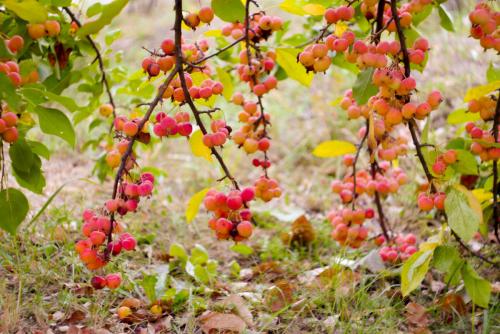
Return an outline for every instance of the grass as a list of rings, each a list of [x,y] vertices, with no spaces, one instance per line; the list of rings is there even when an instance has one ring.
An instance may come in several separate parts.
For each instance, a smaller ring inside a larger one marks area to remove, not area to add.
[[[409,298],[401,298],[396,271],[392,270],[377,274],[361,269],[355,271],[359,276],[352,277],[344,267],[328,278],[319,289],[299,280],[309,270],[334,265],[337,258],[359,260],[368,250],[348,251],[339,248],[329,237],[331,230],[324,218],[326,212],[340,204],[329,188],[330,180],[345,173],[339,159],[316,159],[310,153],[319,142],[332,138],[354,140],[358,124],[346,120],[345,113],[329,104],[352,83],[353,78],[339,70],[329,76],[318,76],[309,89],[292,82],[280,83],[280,89],[264,99],[266,107],[273,117],[271,132],[273,139],[271,175],[279,180],[285,190],[284,196],[270,204],[255,204],[258,228],[250,243],[256,253],[245,257],[229,250],[230,242],[216,242],[206,226],[207,215],[201,212],[189,226],[185,221],[184,210],[190,196],[201,189],[215,184],[220,172],[213,164],[193,158],[187,144],[178,139],[166,142],[141,155],[142,167],[154,166],[163,173],[153,198],[143,203],[139,212],[126,218],[127,228],[139,239],[139,250],[122,256],[107,267],[107,272],[120,271],[126,280],[118,291],[98,291],[92,294],[86,289],[90,275],[83,267],[73,251],[73,241],[79,238],[80,215],[85,207],[99,207],[111,193],[111,179],[102,185],[76,180],[90,175],[95,154],[87,152],[58,151],[44,166],[47,183],[46,194],[51,194],[63,183],[71,180],[33,227],[22,227],[17,237],[0,234],[0,332],[61,330],[77,310],[85,312],[85,318],[75,323],[95,329],[106,328],[113,333],[134,330],[134,325],[119,323],[114,311],[124,298],[132,296],[147,300],[139,282],[145,276],[167,266],[170,270],[167,287],[182,286],[187,295],[177,294],[170,331],[174,333],[200,333],[197,317],[206,309],[216,309],[215,302],[221,295],[241,293],[254,317],[254,331],[272,333],[405,333],[409,331],[405,317],[405,306],[411,301],[424,305],[428,309],[431,330],[435,333],[467,333],[485,328],[484,333],[500,332],[498,294],[494,298],[490,310],[480,310],[443,320],[443,312],[435,303],[439,296],[428,288],[429,284]],[[456,35],[436,29],[438,17],[433,17],[421,32],[431,40],[432,52],[427,69],[417,77],[422,94],[436,88],[445,91],[446,104],[433,119],[433,127],[446,129],[436,132],[435,142],[444,143],[453,132],[445,123],[445,115],[462,105],[462,97],[468,87],[483,82],[487,66],[494,56],[482,54],[476,41],[466,38],[466,26],[460,22],[463,13],[457,13]],[[142,55],[139,46],[157,45],[161,39],[169,15],[155,11],[148,15],[138,12],[128,14],[114,26],[122,29],[123,37],[114,47],[125,52],[126,63],[134,67]],[[383,200],[391,226],[397,230],[415,231],[422,239],[434,232],[433,222],[413,209],[414,187],[403,187],[401,194]],[[218,260],[217,284],[200,285],[178,263],[166,261],[169,247],[176,241],[189,250],[199,243],[206,248],[211,259]],[[281,234],[289,231],[293,218],[305,212],[315,228],[317,239],[309,247],[291,248],[282,243]],[[233,148],[224,149],[224,156],[229,157],[229,167],[243,184],[248,184],[257,176],[245,154]],[[292,302],[274,313],[265,301],[265,295],[280,279],[292,283]],[[275,260],[280,272],[245,277],[253,266]],[[400,162],[414,180],[420,172],[410,155]],[[41,207],[48,197],[32,195],[32,209]],[[236,109],[224,105],[225,114],[232,124],[236,116]],[[484,272],[493,281],[498,280],[498,272]],[[241,276],[234,277],[235,263],[239,264]],[[426,280],[439,279],[434,272]],[[59,147],[58,142],[48,142],[50,147]]]

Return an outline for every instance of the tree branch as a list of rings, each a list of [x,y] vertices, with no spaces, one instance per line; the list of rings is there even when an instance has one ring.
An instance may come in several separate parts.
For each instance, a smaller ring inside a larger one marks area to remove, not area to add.
[[[493,186],[492,190],[493,194],[493,208],[494,230],[495,236],[498,243],[500,243],[499,230],[499,221],[498,198],[498,161],[493,159]],[[500,90],[498,95],[497,100],[492,130],[494,138],[494,142],[496,143],[498,142],[499,130],[498,132],[500,113]]]
[[[178,69],[181,86],[183,90],[186,102],[189,106],[201,131],[204,135],[207,134],[206,128],[201,119],[200,114],[191,97],[187,85],[183,66],[185,63],[182,56],[181,43],[182,45],[182,0],[175,0],[175,11],[176,15],[174,28],[175,34],[176,65],[177,70]],[[230,172],[222,157],[214,147],[210,147],[211,153],[215,156],[225,175],[225,178],[228,178],[236,189],[240,189],[237,182]]]

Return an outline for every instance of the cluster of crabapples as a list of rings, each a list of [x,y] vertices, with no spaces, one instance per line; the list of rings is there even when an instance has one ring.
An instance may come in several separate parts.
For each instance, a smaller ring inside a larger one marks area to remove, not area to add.
[[[127,151],[130,143],[130,138],[136,137],[137,140],[143,143],[147,144],[151,139],[148,128],[145,123],[141,130],[139,128],[140,122],[140,118],[130,119],[124,116],[117,116],[114,120],[114,128],[118,135],[122,138],[120,142],[116,143],[118,144],[106,154],[105,160],[108,166],[112,168],[115,168],[119,166],[123,157]],[[128,158],[125,165],[125,170],[130,170],[134,164],[134,154],[132,153]]]
[[[205,7],[200,8],[200,9],[197,13],[195,12],[191,12],[184,15],[183,20],[186,25],[192,29],[195,30],[201,23],[210,24],[214,17],[214,12],[212,8],[207,6]]]
[[[336,53],[344,53],[346,60],[351,63],[356,64],[361,70],[368,67],[381,68],[388,66],[389,57],[396,58],[402,50],[399,41],[383,41],[375,45],[366,43],[364,40],[357,39],[354,32],[350,30],[346,30],[341,35],[329,34],[323,41],[319,40],[314,44],[307,46],[298,56],[298,61],[305,67],[307,71],[324,72],[328,69],[332,62],[327,52],[332,51]],[[352,7],[342,6],[337,8],[329,8],[325,13],[325,20],[328,25],[336,23],[341,20],[349,21],[354,16],[354,10]],[[413,47],[408,49],[410,62],[418,65],[423,63],[425,59],[426,53],[429,49],[427,40],[423,38],[418,38],[414,43]],[[402,84],[402,90],[410,82]],[[408,12],[403,12],[409,15]]]
[[[437,175],[443,175],[445,172],[448,165],[451,165],[457,162],[458,158],[457,151],[450,149],[445,152],[437,157],[436,160],[432,166],[432,171]]]
[[[75,249],[79,255],[79,257],[89,270],[97,270],[105,266],[109,261],[111,255],[116,256],[123,250],[133,250],[136,246],[136,241],[129,233],[122,233],[122,228],[120,224],[116,222],[112,223],[111,219],[107,216],[99,215],[90,210],[84,210],[83,217],[82,234],[87,238],[76,241]],[[121,282],[121,276],[118,274],[110,274],[104,277],[100,276],[94,276],[91,281],[92,286],[96,289],[101,289],[105,287],[112,289],[117,288]],[[108,236],[114,233],[121,233],[118,240],[108,242]]]
[[[8,143],[13,143],[18,140],[19,135],[18,131],[16,127],[18,120],[17,115],[9,110],[7,105],[3,105],[0,115],[0,136],[2,140]]]
[[[359,248],[368,236],[368,229],[362,225],[365,219],[370,219],[374,217],[374,210],[370,208],[365,210],[361,209],[357,209],[353,210],[349,208],[345,208],[339,211],[331,211],[327,217],[333,228],[331,235],[333,239],[343,246],[348,246],[352,248]]]
[[[241,241],[250,237],[252,233],[253,227],[251,223],[252,214],[248,208],[248,203],[255,199],[255,189],[250,187],[240,190],[232,190],[226,194],[213,189],[208,191],[204,199],[204,205],[207,210],[213,213],[214,217],[209,220],[208,225],[211,229],[215,231],[217,238],[225,240],[230,238],[236,241]]]
[[[442,192],[435,193],[431,193],[429,194],[425,192],[421,192],[418,196],[417,201],[418,206],[420,210],[425,211],[430,211],[435,208],[439,210],[444,210],[445,206],[446,194]]]
[[[240,63],[236,68],[240,79],[244,82],[248,82],[250,88],[255,95],[261,96],[276,88],[278,82],[275,76],[269,74],[275,66],[276,58],[276,53],[273,51],[268,51],[262,56],[260,58],[252,57],[251,53],[247,50],[242,50],[239,55]],[[250,62],[249,59],[249,52],[250,54]]]
[[[354,189],[354,178],[352,174],[348,174],[341,180],[334,180],[331,185],[332,191],[338,194],[344,204],[352,202],[355,196],[358,196],[364,194],[371,196],[377,192],[383,195],[388,195],[397,192],[400,186],[405,184],[408,182],[408,178],[405,172],[399,168],[391,168],[390,163],[386,161],[383,161],[379,163],[380,170],[376,172],[375,177],[372,177],[369,171],[365,170],[356,171],[356,189]],[[353,158],[349,156],[343,161],[347,166],[351,166],[353,163]]]
[[[494,10],[485,2],[479,2],[474,9],[469,15],[469,19],[472,24],[470,31],[471,36],[476,39],[479,39],[481,46],[485,49],[493,49],[498,52],[500,52],[500,29],[498,28],[500,25],[500,12]]]
[[[263,39],[265,40],[274,32],[281,30],[283,25],[283,21],[280,17],[276,16],[270,16],[263,13],[257,13],[252,15],[249,24],[249,28],[248,35],[250,40],[257,42]],[[245,23],[235,22],[233,23],[229,23],[223,26],[221,30],[223,36],[229,37],[230,36],[236,40],[244,37],[246,28]]]
[[[426,6],[432,3],[432,0],[410,0],[409,2],[402,5],[398,10],[398,15],[400,19],[402,28],[406,28],[410,26],[413,20],[413,15],[417,14],[425,9],[425,5]],[[367,19],[371,20],[377,16],[377,10],[378,0],[363,0],[360,7],[361,12]],[[384,11],[383,21],[384,25],[388,26],[388,30],[392,32],[396,31],[396,27],[394,21],[389,21],[393,15],[390,11],[389,5],[387,4]]]
[[[270,146],[270,140],[266,138],[264,128],[259,126],[264,124],[263,122],[270,122],[270,115],[265,112],[263,117],[258,103],[251,101],[245,100],[243,94],[237,91],[232,97],[232,102],[243,107],[243,110],[239,112],[238,116],[239,122],[244,123],[243,126],[232,134],[232,138],[235,143],[236,144],[244,149],[247,154],[251,154],[259,151],[266,152]]]
[[[482,161],[487,161],[496,160],[500,159],[500,148],[492,146],[496,144],[494,136],[490,131],[484,130],[473,123],[470,122],[466,124],[465,128],[470,137],[474,140],[471,145],[470,149],[472,153],[479,156]],[[499,143],[500,139],[496,141]]]
[[[206,79],[201,82],[199,86],[195,86],[191,77],[188,73],[184,75],[190,98],[193,99],[202,99],[207,100],[213,96],[221,95],[223,91],[224,87],[220,82],[210,79]],[[167,99],[170,98],[174,101],[181,103],[186,101],[184,90],[181,85],[179,77],[176,77],[167,87],[163,94],[163,98]]]
[[[178,134],[178,135],[188,137],[192,133],[193,127],[190,121],[190,114],[187,112],[179,111],[172,117],[168,116],[166,113],[162,112],[157,113],[155,117],[155,123],[153,129],[154,134],[159,137],[172,136]]]
[[[128,212],[132,212],[136,211],[141,197],[147,197],[151,196],[154,186],[154,177],[151,173],[142,173],[137,182],[127,182],[125,181],[120,184],[119,189],[120,197],[106,201],[105,206],[109,213],[114,213],[116,212],[123,216]]]
[[[282,193],[282,189],[280,188],[279,184],[276,180],[269,178],[266,176],[260,176],[254,183],[255,190],[256,196],[265,202],[269,202],[274,198],[280,197]]]
[[[55,37],[59,35],[61,31],[61,27],[59,22],[55,20],[48,20],[43,23],[32,23],[27,25],[27,30],[28,34],[33,40],[37,40],[41,38],[48,37]]]
[[[24,84],[32,83],[36,83],[39,79],[39,75],[37,70],[32,71],[25,76],[21,76],[20,68],[17,62],[13,60],[2,62],[0,60],[0,73],[4,73],[10,80],[12,84],[16,87],[18,87]]]
[[[479,113],[482,120],[487,121],[493,120],[495,115],[495,110],[497,102],[492,96],[484,96],[479,98],[470,100],[468,103],[468,111],[472,113]]]
[[[400,261],[404,261],[417,251],[416,244],[417,241],[415,235],[410,233],[406,235],[398,235],[394,240],[394,245],[390,245],[382,247],[379,251],[379,254],[383,262],[391,263],[393,264]],[[383,245],[386,241],[384,236],[380,234],[375,240],[375,244],[379,246]]]
[[[221,146],[225,144],[228,137],[230,133],[230,128],[226,124],[225,120],[212,120],[210,128],[211,128],[212,133],[207,133],[203,135],[202,140],[203,144],[208,147],[212,148],[216,146]]]
[[[161,72],[166,73],[172,69],[176,63],[175,46],[174,40],[170,38],[166,38],[161,43],[160,47],[162,55],[152,51],[152,55],[143,59],[141,66],[145,73],[146,73],[151,77],[157,77]],[[203,56],[203,52],[207,51],[209,47],[207,40],[201,40],[196,43],[197,44],[187,43],[182,39],[181,48],[181,52],[184,59],[189,62],[194,63],[201,59]]]

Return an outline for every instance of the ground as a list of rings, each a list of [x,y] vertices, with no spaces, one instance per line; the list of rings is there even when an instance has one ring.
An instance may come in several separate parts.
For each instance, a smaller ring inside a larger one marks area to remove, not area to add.
[[[66,185],[44,212],[32,223],[24,224],[15,238],[0,234],[0,333],[76,333],[91,329],[114,333],[138,331],[149,326],[159,332],[180,333],[199,333],[209,321],[201,316],[207,310],[239,315],[240,322],[228,317],[216,320],[238,326],[243,318],[249,333],[439,333],[500,332],[498,287],[490,310],[473,309],[460,287],[449,289],[436,272],[428,274],[421,289],[405,299],[400,294],[397,268],[380,269],[377,256],[370,245],[355,251],[342,249],[330,238],[331,227],[325,219],[327,211],[340,204],[328,186],[334,177],[343,175],[344,171],[339,159],[318,159],[310,153],[319,142],[332,138],[355,141],[356,122],[348,122],[340,108],[330,105],[352,83],[353,77],[339,70],[330,76],[318,76],[310,89],[291,82],[284,83],[264,101],[273,118],[271,162],[270,174],[279,180],[285,192],[281,198],[268,204],[255,204],[257,230],[248,243],[253,254],[243,255],[248,248],[232,249],[233,243],[216,241],[207,226],[208,216],[202,209],[192,223],[186,224],[185,213],[188,200],[197,191],[216,184],[220,174],[216,166],[191,155],[188,144],[181,139],[170,140],[141,155],[140,166],[162,172],[153,197],[142,205],[138,213],[125,217],[126,226],[139,240],[138,250],[122,256],[106,269],[123,273],[124,285],[116,291],[92,291],[88,284],[91,274],[82,266],[72,247],[78,238],[82,209],[100,206],[111,194],[112,178],[99,183],[91,173],[98,152],[59,150],[44,165],[47,187],[43,196],[32,195],[31,202],[33,216],[60,186]],[[432,29],[438,17],[433,17],[429,27],[422,27],[422,33],[431,40],[432,56],[424,73],[416,77],[423,94],[434,88],[442,90],[446,98],[445,105],[432,120],[437,142],[445,142],[452,132],[446,124],[446,115],[458,107],[467,88],[483,82],[484,74],[494,56],[483,54],[476,41],[467,38],[465,18],[460,10],[455,12],[457,33],[452,34],[440,29]],[[124,55],[131,66],[137,66],[142,55],[141,46],[156,45],[170,22],[171,13],[167,9],[145,13],[139,9],[126,12],[112,28],[122,29],[124,38],[115,46],[117,50],[133,50]],[[414,204],[414,188],[407,186],[398,197],[389,197],[384,202],[390,225],[396,231],[412,231],[423,241],[437,225],[431,218],[421,215]],[[137,298],[149,307],[148,278],[158,276],[157,291],[170,293],[174,287],[179,292],[161,317],[141,319],[131,324],[118,321],[116,310],[125,298]],[[168,255],[172,244],[182,245],[194,257],[193,249],[204,249],[218,265],[208,284],[201,284],[192,277],[183,262]],[[224,152],[229,167],[242,184],[247,184],[257,176],[246,154],[228,147]],[[302,214],[308,219],[295,224],[314,232],[314,240],[299,245],[286,243],[286,235],[307,236],[291,226]],[[400,162],[412,178],[422,174],[411,155]],[[456,298],[453,311],[439,305],[447,292],[449,300]],[[482,273],[495,283],[500,279],[497,271],[487,269]],[[131,30],[130,22],[138,23]]]

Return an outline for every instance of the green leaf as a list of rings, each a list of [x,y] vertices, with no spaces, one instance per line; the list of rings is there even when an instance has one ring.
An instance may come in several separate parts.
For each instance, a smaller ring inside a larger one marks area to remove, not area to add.
[[[243,4],[240,0],[211,0],[211,6],[214,11],[215,15],[224,21],[229,22],[234,22],[238,21],[242,23],[244,22],[245,14],[245,8]]]
[[[239,254],[246,256],[252,255],[254,251],[253,248],[245,244],[241,243],[236,243],[230,247],[230,251],[231,250]]]
[[[401,274],[401,285],[402,295],[406,296],[412,291],[416,289],[420,284],[424,278],[429,268],[429,264],[432,259],[433,250],[426,251],[419,251],[413,254],[409,259],[405,261],[402,267]]]
[[[50,159],[50,151],[43,143],[35,141],[28,141],[26,142],[30,145],[32,152],[46,159],[46,160]]]
[[[487,72],[486,74],[488,83],[489,83],[500,80],[500,67],[494,65],[493,62],[490,62],[490,64],[487,70]]]
[[[21,101],[21,98],[16,91],[16,90],[9,78],[3,73],[0,73],[0,98],[6,101],[9,106],[15,110],[18,109]]]
[[[468,175],[478,175],[478,169],[476,157],[468,150],[457,150],[457,162],[451,165],[454,170],[461,174]]]
[[[208,284],[210,281],[210,277],[208,272],[206,268],[198,264],[194,266],[194,277],[196,280],[205,284]]]
[[[56,109],[39,106],[34,109],[34,111],[39,117],[40,128],[44,133],[57,136],[65,140],[69,144],[73,147],[75,146],[75,132],[71,123],[67,116],[62,112]]]
[[[33,192],[41,195],[46,184],[44,176],[41,169],[42,164],[40,159],[37,155],[33,155],[33,162],[31,165],[30,170],[26,172],[21,170],[17,169],[15,165],[12,166],[13,173],[19,185]]]
[[[304,66],[297,62],[297,56],[300,50],[295,48],[277,48],[276,51],[277,58],[277,62],[285,71],[289,77],[297,81],[303,85],[309,87],[311,83],[314,76],[312,72],[307,72]]]
[[[158,279],[156,275],[144,275],[144,277],[140,282],[140,284],[144,290],[146,296],[150,302],[154,302],[157,300],[156,291],[156,286]]]
[[[21,139],[11,145],[9,149],[9,154],[11,159],[12,167],[23,172],[29,172],[34,162],[34,155],[30,147],[25,140]]]
[[[357,78],[352,90],[354,98],[359,105],[366,103],[370,97],[374,96],[378,92],[378,88],[372,83],[372,79],[374,71],[374,68],[370,68],[364,70],[358,74]]]
[[[12,0],[5,0],[4,3],[5,7],[13,12],[18,16],[24,20],[34,23],[39,23],[43,22],[47,20],[48,13],[46,8],[39,2],[35,0],[24,0],[20,1]]]
[[[479,113],[471,113],[465,108],[461,108],[452,112],[448,115],[447,120],[448,124],[459,124],[469,122],[473,122],[477,121],[481,119]]]
[[[355,64],[351,63],[346,60],[344,55],[340,53],[336,53],[336,55],[335,56],[331,58],[332,62],[332,64],[340,68],[345,69],[355,74],[361,73],[359,69]]]
[[[169,255],[173,257],[175,257],[183,261],[186,261],[188,258],[187,252],[186,251],[182,245],[177,243],[172,243],[169,249]]]
[[[224,97],[227,101],[230,101],[233,94],[234,88],[233,83],[228,71],[227,71],[222,68],[218,67],[219,68],[216,68],[217,75],[220,81],[224,88],[222,93]]]
[[[84,37],[88,35],[94,34],[100,31],[104,26],[109,25],[114,18],[118,15],[127,4],[129,0],[115,0],[102,6],[101,13],[97,19],[84,23],[77,33],[79,37]]]
[[[239,264],[236,260],[232,260],[229,266],[231,275],[236,278],[237,278],[240,276],[241,268]]]
[[[444,29],[448,31],[453,32],[455,31],[453,24],[453,23],[449,14],[446,10],[442,5],[440,5],[436,8],[438,8],[438,11],[440,19],[440,24]]]
[[[317,157],[326,158],[335,157],[347,154],[356,152],[356,147],[352,143],[345,141],[335,140],[326,141],[321,143],[317,146],[315,148],[312,153]]]
[[[477,305],[484,308],[488,308],[489,303],[491,295],[491,285],[488,281],[483,278],[479,276],[469,263],[467,263],[462,267],[461,272],[462,276],[466,290],[472,301]]]
[[[481,219],[470,205],[467,196],[462,188],[458,187],[456,185],[449,188],[446,195],[445,206],[445,211],[447,215],[450,228],[462,239],[467,243],[478,229]]]
[[[86,12],[86,16],[89,18],[98,14],[102,11],[102,4],[99,2],[97,2],[88,7],[88,8]]]
[[[448,272],[453,267],[454,263],[461,261],[459,252],[455,247],[444,245],[436,247],[433,258],[433,266],[438,270],[442,272]]]
[[[189,259],[190,262],[196,265],[197,264],[204,264],[208,261],[209,257],[207,251],[202,245],[196,244],[194,248],[191,251],[191,255]]]
[[[434,6],[424,6],[423,10],[412,14],[412,24],[416,26],[417,26],[423,21],[432,13],[433,7]]]
[[[15,234],[18,227],[24,220],[29,210],[29,204],[27,199],[24,194],[20,191],[14,188],[8,188],[0,191],[0,213],[1,211],[0,228],[1,228],[13,235]]]

